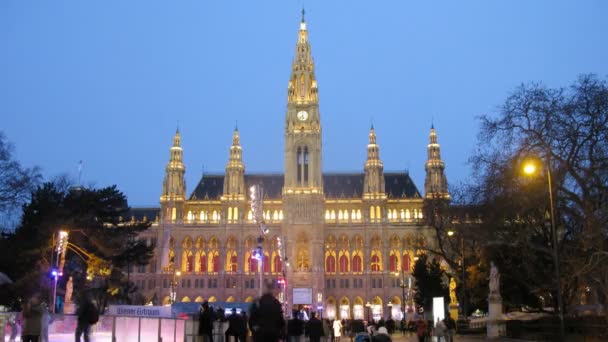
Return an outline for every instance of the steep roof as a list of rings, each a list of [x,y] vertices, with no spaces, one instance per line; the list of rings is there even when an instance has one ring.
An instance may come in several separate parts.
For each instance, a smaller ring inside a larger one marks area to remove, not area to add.
[[[326,198],[358,198],[362,197],[364,178],[364,173],[324,173],[323,178],[324,192]],[[420,194],[410,177],[408,173],[384,173],[387,197],[392,198],[421,198]],[[223,188],[224,174],[204,174],[195,189],[190,196],[189,200],[218,200],[221,196],[223,192]],[[245,174],[245,179],[246,189],[255,184],[261,184],[264,190],[264,197],[270,199],[280,199],[282,195],[282,191],[284,179],[283,174]]]

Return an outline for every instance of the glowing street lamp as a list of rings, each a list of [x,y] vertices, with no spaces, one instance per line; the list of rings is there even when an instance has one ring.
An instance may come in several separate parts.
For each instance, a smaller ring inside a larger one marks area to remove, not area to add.
[[[557,241],[557,235],[555,223],[554,205],[551,172],[549,159],[545,163],[545,169],[547,176],[547,181],[549,193],[550,211],[550,218],[551,226],[553,258],[555,269],[556,284],[557,290],[558,312],[560,324],[560,337],[563,341],[565,334],[564,320],[563,313],[563,301],[561,287],[558,250]],[[531,176],[535,175],[540,171],[538,165],[543,163],[538,158],[533,157],[525,159],[524,161],[522,170],[524,174]]]

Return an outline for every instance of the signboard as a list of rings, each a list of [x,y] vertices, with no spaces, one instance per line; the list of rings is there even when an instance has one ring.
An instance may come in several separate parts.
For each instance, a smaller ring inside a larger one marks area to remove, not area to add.
[[[123,305],[110,305],[107,312],[108,315],[121,316],[148,317],[164,318],[168,318],[172,317],[172,312],[170,306],[145,306]]]
[[[434,324],[436,324],[438,320],[443,320],[445,316],[445,314],[444,297],[434,297],[433,300],[433,320]]]
[[[312,288],[293,288],[293,299],[292,301],[294,305],[297,304],[312,304]]]

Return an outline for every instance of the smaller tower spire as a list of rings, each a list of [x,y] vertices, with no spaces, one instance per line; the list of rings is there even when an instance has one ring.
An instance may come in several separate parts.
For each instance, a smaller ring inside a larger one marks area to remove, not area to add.
[[[244,176],[245,168],[242,158],[242,150],[238,128],[235,127],[232,138],[232,144],[230,148],[229,160],[226,166],[226,171],[224,181],[223,194],[222,199],[227,200],[244,200],[245,192]]]
[[[183,217],[183,209],[186,193],[186,185],[184,177],[185,173],[185,167],[183,163],[183,151],[181,145],[181,136],[178,128],[173,138],[173,144],[170,150],[170,158],[166,168],[165,177],[163,183],[162,193],[160,198],[162,211],[161,215],[166,220],[172,221],[181,220]]]
[[[369,142],[367,146],[367,159],[365,163],[365,175],[363,197],[369,199],[382,199],[386,198],[385,189],[385,184],[383,170],[383,165],[379,155],[379,146],[377,143],[377,139],[375,130],[372,123],[369,134]]]
[[[426,174],[425,183],[425,197],[428,199],[450,199],[447,184],[447,180],[444,172],[445,164],[441,158],[440,151],[440,146],[438,143],[437,134],[432,123],[429,138],[429,144],[427,148],[427,161],[425,165]]]

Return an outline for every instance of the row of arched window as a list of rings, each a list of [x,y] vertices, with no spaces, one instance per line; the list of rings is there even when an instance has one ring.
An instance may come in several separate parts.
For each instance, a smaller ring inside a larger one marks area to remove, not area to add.
[[[186,217],[186,222],[191,223],[219,223],[222,217],[221,212],[217,210],[211,211],[202,211],[198,213],[192,211],[188,211]],[[284,216],[282,210],[267,210],[263,212],[264,221],[268,222],[281,222]],[[228,223],[238,223],[240,219],[238,207],[228,207],[226,217]],[[250,209],[247,213],[246,221],[250,223],[254,222],[253,214]]]
[[[188,235],[182,243],[181,262],[176,268],[175,247],[175,243],[172,237],[170,241],[169,258],[169,265],[170,269],[179,269],[183,273],[187,274],[191,273],[204,274],[217,274],[222,267],[219,263],[224,260],[223,268],[225,272],[234,273],[242,271],[247,274],[260,272],[260,263],[264,273],[281,274],[283,269],[282,260],[278,248],[277,238],[270,239],[271,242],[264,247],[263,258],[255,258],[252,253],[257,244],[253,237],[246,238],[243,246],[245,250],[244,257],[240,263],[237,251],[237,242],[235,237],[227,238],[225,256],[220,257],[219,242],[216,237],[211,237],[207,243],[202,237],[197,238],[195,244]]]
[[[325,273],[332,274],[346,274],[351,273],[356,274],[360,274],[364,272],[362,252],[358,251],[351,252],[352,254],[347,251],[340,251],[336,254],[332,249],[325,252]],[[389,256],[388,271],[392,273],[401,272],[410,272],[410,252],[406,251],[403,252],[392,250]],[[372,250],[370,254],[370,262],[369,271],[374,272],[383,272],[382,253],[377,250]]]
[[[362,222],[362,217],[361,210],[357,209],[347,210],[349,209],[339,210],[327,209],[325,212],[325,222]],[[399,209],[401,210],[393,209],[386,209],[386,218],[392,222],[404,222],[421,219],[424,217],[421,209]],[[370,222],[380,222],[383,217],[381,209],[379,206],[370,206],[369,215]]]

